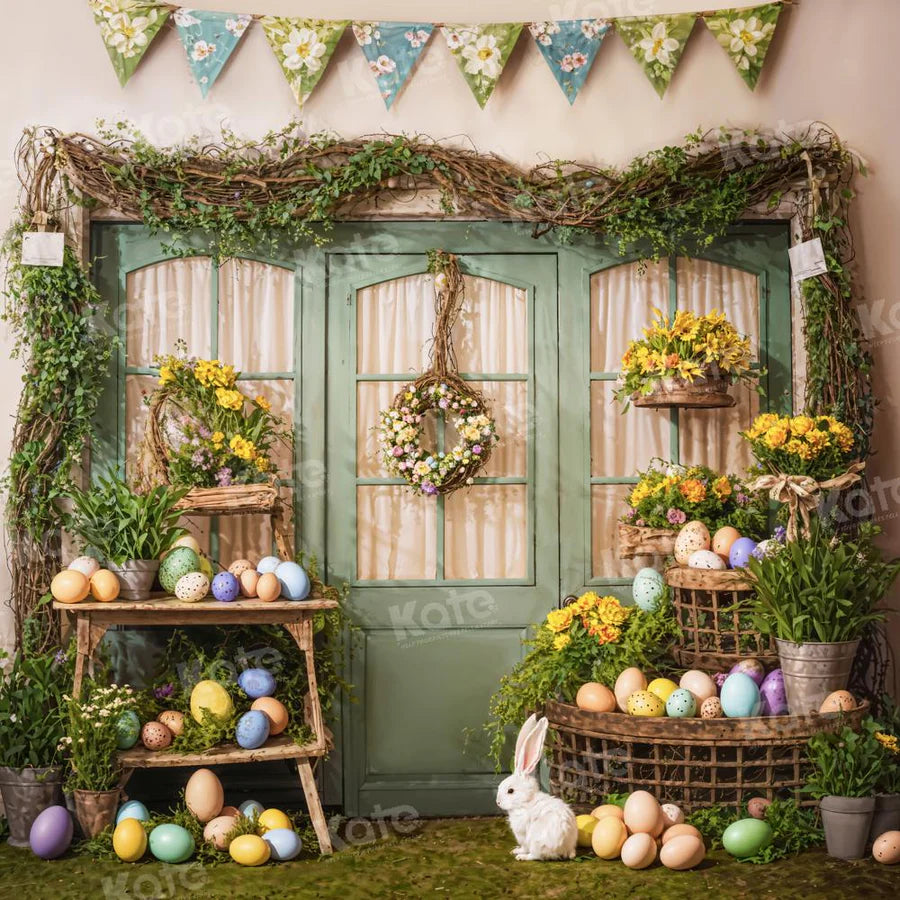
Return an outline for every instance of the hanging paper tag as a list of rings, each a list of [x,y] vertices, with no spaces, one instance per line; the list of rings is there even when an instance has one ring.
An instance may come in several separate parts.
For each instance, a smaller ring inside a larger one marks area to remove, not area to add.
[[[793,280],[799,282],[828,272],[821,239],[816,237],[815,239],[801,243],[789,248],[789,256]]]
[[[27,232],[23,234],[21,264],[29,266],[40,266],[63,267],[65,241],[64,234],[60,232]]]

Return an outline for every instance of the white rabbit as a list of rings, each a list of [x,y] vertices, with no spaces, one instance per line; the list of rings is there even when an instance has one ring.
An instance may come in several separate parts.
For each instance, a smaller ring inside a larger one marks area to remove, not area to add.
[[[509,824],[518,844],[511,852],[519,860],[544,860],[573,859],[576,854],[577,830],[575,815],[563,801],[542,792],[533,773],[540,760],[548,726],[547,718],[538,719],[532,714],[522,727],[516,743],[514,772],[499,785],[497,793],[497,805],[508,814]]]

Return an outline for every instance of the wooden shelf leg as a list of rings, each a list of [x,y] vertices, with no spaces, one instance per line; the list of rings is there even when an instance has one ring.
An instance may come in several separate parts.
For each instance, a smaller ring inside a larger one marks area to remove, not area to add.
[[[308,806],[310,818],[319,842],[321,855],[331,855],[333,851],[331,839],[309,758],[299,758],[297,762],[300,779]]]
[[[73,697],[79,697],[85,673],[89,667],[93,656],[107,630],[107,625],[93,624],[89,615],[78,615],[76,627],[76,659],[73,688]]]
[[[307,618],[298,623],[287,623],[285,626],[304,655],[309,691],[306,698],[306,712],[307,723],[313,729],[315,737],[315,746],[323,752],[327,746],[326,735],[314,664],[313,628],[311,619]]]

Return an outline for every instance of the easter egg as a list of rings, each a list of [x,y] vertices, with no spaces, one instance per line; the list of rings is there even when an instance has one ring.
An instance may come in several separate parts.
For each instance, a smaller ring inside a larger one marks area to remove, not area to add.
[[[758,797],[754,797],[748,801],[747,809],[750,816],[756,819],[764,820],[766,817],[766,811],[772,802],[766,798]]]
[[[872,851],[873,858],[880,863],[887,865],[893,865],[900,862],[900,831],[886,831],[876,839],[873,844]]]
[[[782,669],[778,668],[768,674],[763,680],[760,686],[761,703],[760,716],[782,716],[787,714],[788,708],[784,678]]]
[[[623,712],[627,710],[627,703],[630,696],[637,691],[645,690],[647,686],[647,682],[645,677],[639,669],[635,667],[631,667],[624,670],[618,677],[614,686],[614,692],[616,699],[618,708]]]
[[[133,747],[141,736],[141,724],[138,715],[132,710],[125,710],[118,718],[115,725],[117,745],[119,750],[127,750]]]
[[[148,750],[157,751],[165,749],[171,745],[173,738],[173,734],[166,726],[158,722],[152,721],[144,724],[141,730],[141,741]]]
[[[82,573],[89,581],[100,569],[100,565],[97,559],[90,556],[83,555],[76,558],[69,564],[67,569]]]
[[[664,845],[675,838],[683,836],[692,836],[702,841],[702,836],[700,832],[696,827],[686,823],[679,823],[670,827],[664,831],[660,842]]]
[[[701,718],[706,719],[718,718],[724,715],[720,699],[717,697],[709,697],[701,703],[700,712]]]
[[[112,602],[119,596],[120,590],[120,583],[116,574],[106,569],[99,569],[90,579],[90,591],[93,598],[99,602]]]
[[[751,538],[742,537],[735,541],[730,550],[729,555],[729,565],[734,569],[746,567],[751,556],[757,545]]]
[[[684,812],[676,805],[671,803],[661,804],[661,811],[664,821],[664,827],[669,828],[675,825],[684,823]]]
[[[179,578],[175,586],[175,596],[180,600],[184,602],[198,602],[204,599],[209,593],[210,583],[206,575],[201,572],[194,572],[183,575]]]
[[[272,571],[261,575],[258,579],[256,586],[257,595],[260,600],[268,602],[276,600],[281,595],[281,585],[278,579]]]
[[[276,687],[275,677],[267,670],[263,668],[250,668],[241,672],[237,680],[239,686],[247,696],[253,699],[270,696],[274,694]]]
[[[582,685],[577,692],[575,700],[577,706],[588,711],[604,713],[614,711],[616,707],[616,701],[615,694],[604,685],[594,682],[589,682]]]
[[[293,827],[290,819],[283,811],[273,808],[269,808],[260,813],[257,818],[257,822],[259,826],[267,830],[272,829],[290,829]]]
[[[631,833],[640,833],[653,834],[656,830],[660,815],[660,805],[652,794],[644,790],[639,790],[631,793],[625,803],[623,819],[625,824]]]
[[[825,714],[853,710],[857,705],[855,699],[851,693],[845,690],[840,690],[831,693],[825,698],[820,707],[819,712]]]
[[[184,715],[181,711],[175,710],[166,710],[158,715],[157,720],[169,728],[173,735],[178,736],[182,734],[184,730]]]
[[[289,715],[285,705],[275,698],[270,696],[256,698],[251,705],[251,710],[258,710],[264,713],[269,720],[269,732],[270,736],[275,736],[282,733],[288,725],[289,719]]]
[[[116,816],[116,824],[126,819],[134,819],[140,821],[148,821],[150,818],[150,814],[146,806],[140,801],[131,800],[121,805]]]
[[[90,590],[90,584],[88,579],[82,572],[71,569],[67,569],[58,573],[51,581],[50,591],[54,599],[62,603],[74,604],[82,601],[87,597]]]
[[[311,587],[308,575],[300,565],[294,562],[288,561],[281,563],[274,573],[281,583],[281,593],[285,598],[295,601],[303,600],[309,595]]]
[[[234,838],[229,847],[229,853],[233,860],[243,866],[259,866],[265,864],[269,860],[271,853],[270,845],[259,836],[254,834],[244,834]]]
[[[704,700],[717,694],[716,685],[710,676],[699,670],[688,670],[681,678],[679,682],[679,686],[689,691],[693,694],[698,705],[702,705]]]
[[[620,853],[622,863],[628,868],[638,870],[646,868],[654,862],[657,852],[657,845],[655,840],[650,834],[642,833],[636,833],[628,837],[622,846]]]
[[[724,562],[728,562],[730,550],[733,545],[741,536],[738,530],[731,526],[724,526],[716,531],[712,539],[712,543],[711,547],[712,551],[721,557]]]
[[[205,576],[210,583],[214,575],[213,567],[211,562],[206,556],[201,554],[200,557],[200,563],[199,572]]]
[[[219,815],[224,804],[224,789],[218,777],[210,770],[206,768],[200,768],[195,771],[189,779],[185,788],[184,796],[185,804],[190,812],[202,823],[207,823]]]
[[[258,801],[252,800],[248,800],[241,803],[239,807],[240,814],[247,818],[256,819],[265,809]]]
[[[59,805],[54,805],[45,808],[36,816],[31,826],[29,834],[29,845],[33,853],[39,857],[46,860],[56,859],[67,851],[71,843],[74,829],[72,818],[65,806]]]
[[[727,568],[725,563],[721,557],[715,553],[709,550],[699,550],[692,553],[688,560],[688,567],[693,569],[716,570],[723,570]]]
[[[580,814],[576,816],[577,838],[577,846],[586,848],[591,846],[592,833],[599,820],[591,815]]]
[[[222,810],[219,817],[224,817],[226,816],[236,818],[240,815],[240,811],[236,806],[227,805],[222,808]]]
[[[289,861],[298,856],[302,848],[302,842],[300,838],[291,828],[276,828],[263,833],[263,840],[269,845],[271,853],[271,859],[275,861]]]
[[[773,834],[771,826],[765,821],[755,818],[745,818],[734,822],[726,828],[722,836],[722,843],[725,850],[733,856],[739,859],[753,856],[772,842]]]
[[[252,598],[257,596],[257,585],[260,578],[259,574],[253,569],[249,569],[241,573],[239,577],[241,594],[247,598]]]
[[[148,838],[144,827],[138,819],[127,817],[119,820],[114,830],[112,839],[114,852],[124,862],[132,863],[142,859],[148,847]]]
[[[185,547],[190,549],[199,556],[201,556],[201,548],[199,542],[193,535],[185,534],[176,539],[173,543],[170,549],[173,550],[180,547]]]
[[[733,674],[737,672],[741,672],[748,675],[759,687],[765,678],[765,669],[763,665],[758,659],[751,658],[741,660],[734,664],[730,670],[729,674]]]
[[[647,690],[656,695],[665,703],[671,694],[678,689],[678,685],[673,681],[667,678],[656,678],[648,685]]]
[[[256,570],[259,575],[274,573],[283,560],[276,556],[267,556],[262,558],[256,566]]]
[[[256,749],[264,744],[269,736],[269,719],[264,713],[258,710],[250,710],[242,715],[238,721],[236,728],[235,738],[238,745],[245,749]]]
[[[679,688],[670,695],[665,706],[667,715],[671,717],[683,718],[694,717],[697,713],[698,704],[693,694],[689,691],[683,688]]]
[[[666,706],[658,696],[645,690],[635,691],[628,699],[627,704],[627,712],[631,715],[645,717],[661,717],[665,715]]]
[[[213,579],[211,587],[213,595],[218,601],[225,602],[232,602],[240,595],[240,583],[236,577],[229,572],[219,572]]]
[[[687,870],[696,867],[705,857],[705,846],[701,838],[688,834],[683,834],[664,843],[660,853],[660,861],[666,868],[677,871]]]
[[[691,555],[698,550],[709,550],[711,542],[709,532],[705,525],[699,521],[692,521],[683,526],[677,535],[674,547],[674,554],[677,562],[682,566],[686,566]]]
[[[245,571],[254,570],[253,564],[250,560],[242,558],[234,561],[228,567],[228,572],[240,580],[241,576]]]
[[[157,825],[149,834],[149,846],[151,854],[160,861],[172,864],[176,864],[184,862],[191,857],[195,849],[194,841],[191,835],[184,827],[171,823]]]
[[[191,692],[190,701],[190,707],[192,716],[198,723],[202,723],[202,710],[207,710],[214,715],[220,718],[226,718],[232,715],[234,711],[233,703],[228,693],[222,685],[215,681],[209,680],[204,680],[197,683]]]
[[[591,837],[591,844],[595,854],[602,859],[610,860],[618,858],[622,848],[628,836],[628,831],[623,821],[613,816],[609,816],[598,820],[597,824],[594,828]]]
[[[635,604],[644,611],[651,612],[656,610],[665,591],[665,584],[662,574],[649,566],[638,571],[634,578],[632,586],[632,594]]]
[[[208,822],[204,828],[203,837],[206,842],[211,843],[220,851],[228,850],[230,842],[227,838],[228,834],[232,831],[236,823],[236,817],[232,815],[219,815]]]
[[[165,557],[160,565],[158,577],[163,590],[170,594],[174,593],[178,580],[183,576],[192,572],[200,572],[200,559],[198,553],[189,547],[181,546],[170,551]]]
[[[765,539],[758,544],[751,553],[752,557],[759,560],[763,560],[767,557],[775,555],[781,547],[781,544],[773,539]]]
[[[760,691],[755,681],[749,676],[741,672],[736,672],[727,678],[720,692],[720,699],[723,711],[726,717],[732,718],[757,716],[761,706]]]
[[[593,817],[599,819],[611,815],[624,821],[624,809],[620,806],[613,804],[602,804],[590,812]]]

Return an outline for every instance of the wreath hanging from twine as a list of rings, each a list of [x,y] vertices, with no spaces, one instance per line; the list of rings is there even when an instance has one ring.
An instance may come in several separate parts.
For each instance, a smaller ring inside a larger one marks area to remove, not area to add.
[[[379,439],[386,468],[393,476],[403,478],[417,494],[429,496],[452,493],[458,489],[472,484],[477,473],[484,468],[499,437],[484,396],[460,379],[452,343],[452,329],[461,311],[465,295],[464,280],[455,255],[433,250],[429,255],[429,270],[434,276],[436,321],[429,368],[413,382],[405,385],[395,397],[391,405],[380,413]],[[438,412],[458,434],[458,442],[449,450],[432,450],[422,445],[425,420],[430,411]]]

